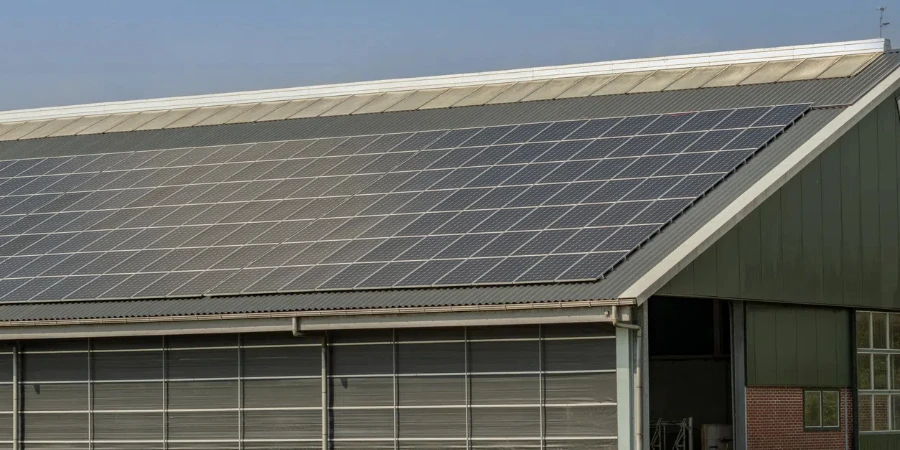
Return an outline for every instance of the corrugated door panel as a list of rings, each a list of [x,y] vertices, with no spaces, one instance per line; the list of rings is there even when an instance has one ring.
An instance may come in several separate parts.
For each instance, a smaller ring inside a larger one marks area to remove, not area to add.
[[[550,340],[544,341],[544,370],[551,371],[597,370],[615,370],[615,339],[587,339],[585,340]]]
[[[401,441],[399,444],[399,449],[404,450],[436,449],[449,450],[458,449],[460,450],[468,448],[466,444],[465,440],[460,441],[452,440],[426,441],[427,440],[416,440],[412,441]]]
[[[145,442],[133,443],[111,442],[104,442],[96,442],[92,445],[94,450],[162,450],[167,448],[163,442]]]
[[[614,438],[598,440],[586,439],[588,440],[566,440],[562,439],[548,438],[545,448],[549,450],[614,450],[618,448],[618,441]]]
[[[473,438],[506,438],[511,439],[538,438],[540,434],[540,408],[536,407],[473,407],[471,411],[471,430]]]
[[[154,382],[118,382],[94,383],[92,388],[93,406],[96,411],[111,410],[163,410],[164,384],[161,380]]]
[[[121,412],[114,413],[93,413],[93,439],[99,441],[107,440],[111,441],[124,440],[162,440],[164,436],[163,431],[164,420],[162,412],[142,412],[138,413],[132,412],[125,413]]]
[[[443,375],[441,376],[403,376],[398,378],[398,401],[400,406],[422,406],[445,405],[452,406],[465,404],[466,377],[462,375]]]
[[[86,353],[46,353],[34,354],[26,353],[21,355],[23,367],[23,379],[27,381],[88,381],[88,359]]]
[[[243,416],[244,436],[246,440],[262,439],[283,440],[295,439],[300,440],[321,438],[321,410],[296,410],[288,411],[278,410],[276,411],[245,411]]]
[[[264,379],[243,381],[243,391],[244,399],[243,403],[245,408],[278,408],[301,407],[321,407],[321,381],[318,377],[314,379],[296,379],[274,380]]]
[[[617,432],[616,406],[591,406],[551,407],[547,406],[545,410],[546,420],[546,433],[548,437],[605,436],[615,436]]]
[[[533,371],[538,370],[539,355],[539,343],[536,339],[532,341],[501,341],[471,342],[470,347],[470,370],[474,372],[510,372]]]
[[[333,436],[336,441],[343,439],[365,439],[392,438],[394,426],[394,413],[392,409],[365,409],[361,410],[333,409],[332,414],[332,421]]]
[[[167,390],[168,406],[169,410],[210,409],[222,409],[237,408],[239,404],[239,388],[237,380],[205,380],[201,381],[167,381]]]
[[[321,350],[319,346],[306,346],[304,347],[245,348],[242,349],[242,376],[247,377],[274,377],[297,376],[321,376]]]
[[[616,388],[615,373],[610,373],[580,373],[544,374],[544,380],[545,400],[546,404],[595,403],[616,403]]]
[[[166,359],[167,378],[174,379],[217,378],[238,376],[238,350],[234,349],[213,349],[175,350],[168,351]]]
[[[410,408],[398,410],[398,427],[400,439],[411,438],[451,438],[466,439],[466,412],[465,408]]]
[[[74,448],[85,448],[87,444],[76,444],[77,441],[87,441],[89,434],[89,417],[87,412],[82,413],[26,413],[22,415],[23,438],[26,442],[31,441],[62,441]]]
[[[461,342],[446,343],[408,344],[398,345],[398,373],[403,374],[450,373],[461,373],[465,371],[465,344]]]
[[[63,384],[39,383],[28,383],[21,386],[23,410],[31,412],[44,411],[70,411],[87,410],[89,389],[86,383]]]
[[[180,412],[170,411],[167,416],[168,438],[174,440],[238,440],[239,417],[237,411],[201,411]]]
[[[92,380],[98,381],[115,380],[119,381],[126,380],[136,380],[159,379],[163,378],[163,350],[151,351],[115,352],[93,352],[91,357],[92,365]]]
[[[393,406],[393,377],[336,377],[332,378],[329,392],[331,396],[330,403],[333,407],[356,407]]]
[[[495,374],[486,375],[479,374],[471,376],[470,383],[471,400],[473,405],[513,405],[518,404],[535,405],[540,403],[540,377],[536,374]]]
[[[341,375],[360,375],[389,374],[393,373],[392,352],[392,345],[356,345],[336,346],[331,349],[332,356],[331,367],[331,373],[336,376]]]

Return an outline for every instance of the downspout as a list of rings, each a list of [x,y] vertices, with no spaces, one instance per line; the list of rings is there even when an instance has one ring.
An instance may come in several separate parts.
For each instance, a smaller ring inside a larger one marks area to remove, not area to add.
[[[292,333],[294,337],[300,337],[304,336],[304,334],[300,329],[300,318],[296,316],[292,317]]]
[[[13,428],[12,432],[13,449],[18,450],[21,448],[20,443],[20,407],[21,403],[19,397],[20,388],[19,383],[20,366],[19,361],[19,344],[14,344],[12,348],[12,360],[13,366],[12,381],[13,387],[12,398]]]
[[[612,305],[611,318],[611,322],[614,327],[621,328],[634,331],[635,337],[634,362],[634,398],[638,400],[633,402],[634,430],[633,429],[634,436],[635,450],[643,450],[642,439],[643,418],[641,397],[642,399],[641,365],[640,365],[642,337],[642,328],[635,324],[619,322],[617,307]]]
[[[328,348],[327,333],[322,333],[321,338],[321,404],[322,408],[321,415],[321,441],[322,449],[329,449],[328,390]],[[300,328],[300,317],[294,316],[292,319],[292,335],[295,337],[304,337],[305,333]]]
[[[321,375],[322,379],[321,394],[321,402],[322,406],[321,419],[322,424],[321,429],[321,442],[323,450],[329,449],[329,422],[328,393],[328,386],[329,382],[328,377],[328,344],[327,333],[323,333],[321,339]]]

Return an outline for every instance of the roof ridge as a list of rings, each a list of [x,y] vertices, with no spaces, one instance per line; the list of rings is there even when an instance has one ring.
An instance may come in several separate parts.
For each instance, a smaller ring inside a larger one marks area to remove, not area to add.
[[[880,38],[863,40],[681,55],[608,61],[494,71],[346,83],[301,87],[124,101],[0,111],[0,122],[14,122],[178,109],[207,107],[366,94],[379,94],[387,92],[441,89],[570,77],[579,77],[727,65],[790,60],[869,53],[882,53],[891,50],[890,40]]]

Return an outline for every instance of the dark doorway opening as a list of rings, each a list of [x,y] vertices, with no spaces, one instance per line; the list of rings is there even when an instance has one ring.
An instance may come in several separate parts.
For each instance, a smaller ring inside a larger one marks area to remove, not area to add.
[[[680,431],[692,433],[693,450],[708,450],[710,444],[702,442],[704,428],[708,434],[725,432],[732,424],[731,332],[729,302],[715,299],[652,297],[649,303],[649,385],[651,440],[656,439],[658,448],[666,449],[691,447],[674,447]],[[686,425],[680,426],[682,420]]]

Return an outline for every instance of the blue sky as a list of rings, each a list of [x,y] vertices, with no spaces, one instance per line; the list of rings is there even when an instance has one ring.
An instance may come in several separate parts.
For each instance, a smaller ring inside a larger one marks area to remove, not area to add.
[[[549,65],[878,37],[876,3],[865,0],[757,0],[745,2],[700,0],[541,0],[377,0],[255,0],[51,1],[32,0],[4,3],[0,22],[0,110],[83,103],[272,88]],[[887,19],[895,18],[900,28],[900,4],[888,2]],[[900,29],[888,27],[886,37],[900,36]]]

